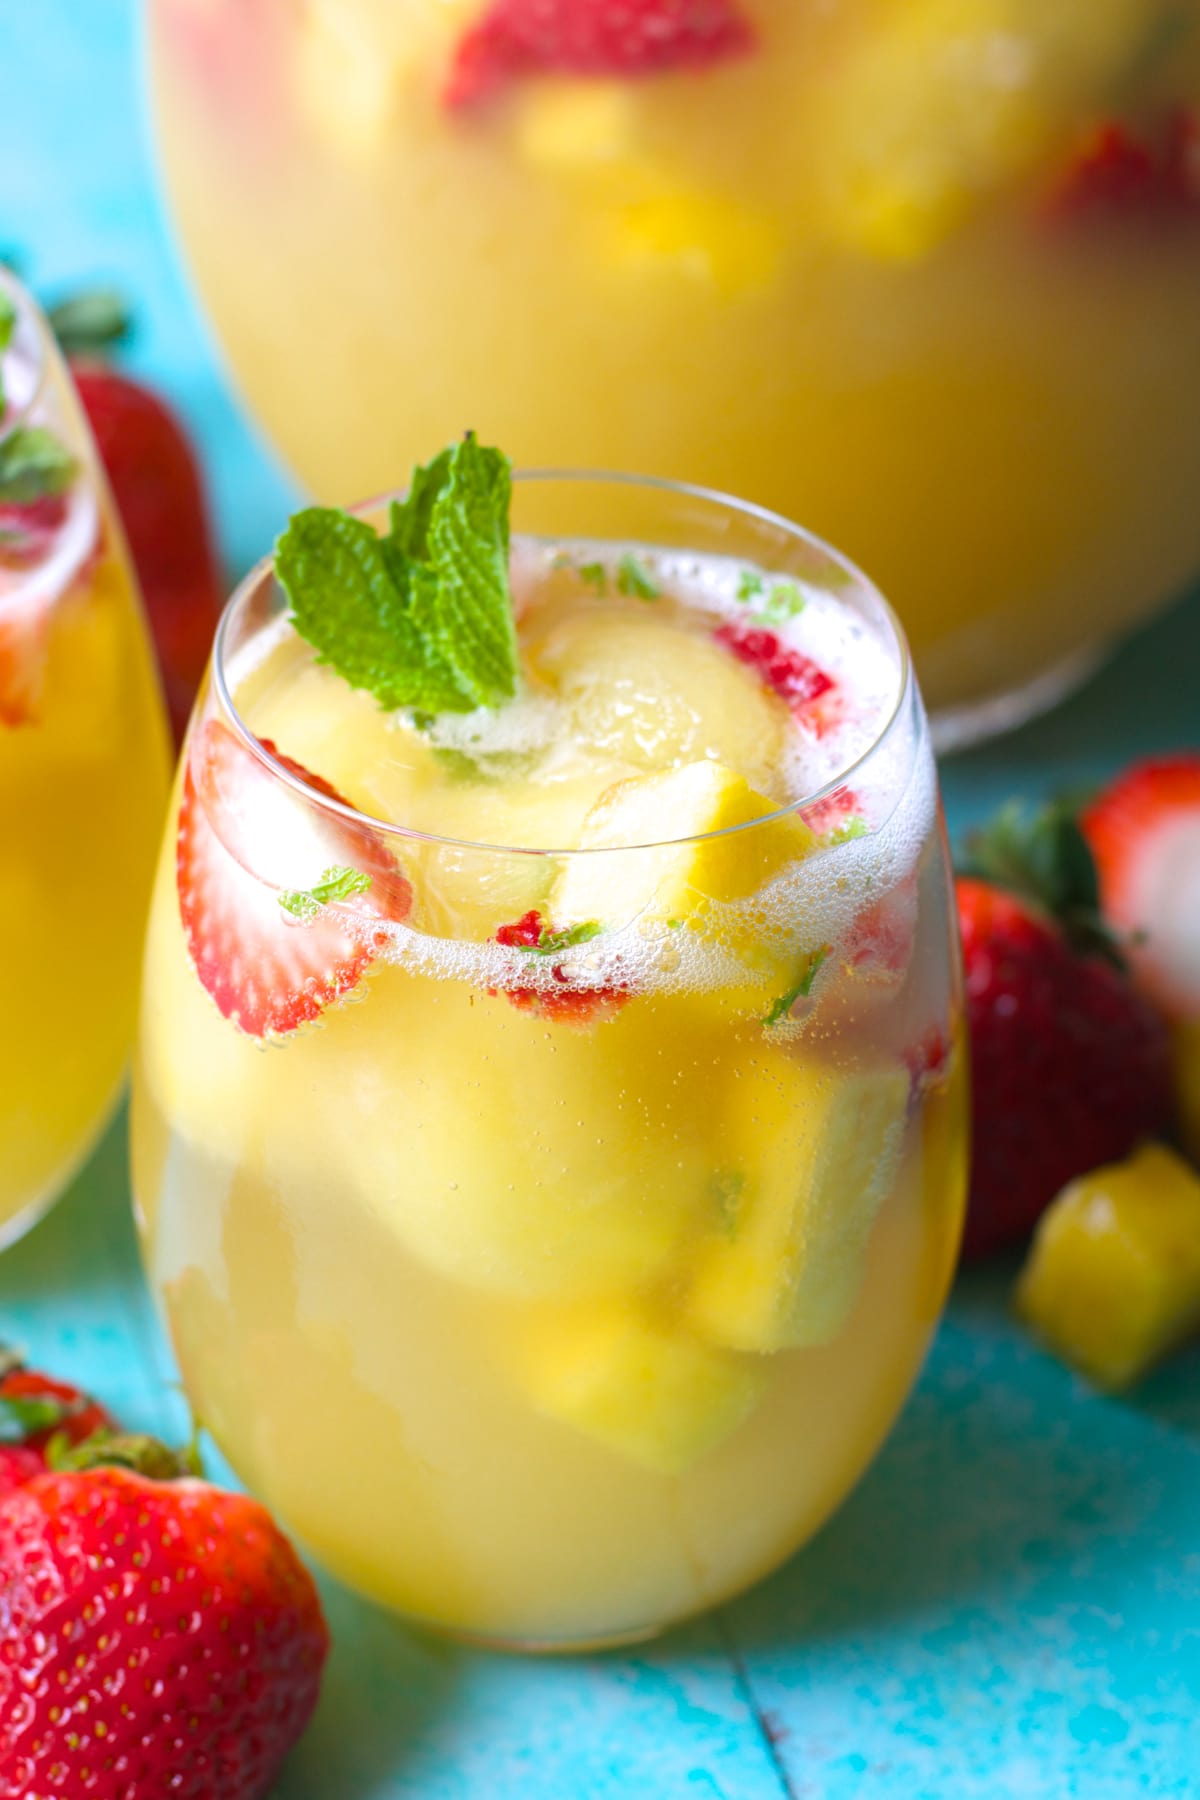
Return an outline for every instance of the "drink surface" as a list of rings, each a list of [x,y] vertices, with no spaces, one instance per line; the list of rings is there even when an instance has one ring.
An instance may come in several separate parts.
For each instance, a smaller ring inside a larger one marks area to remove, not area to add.
[[[634,468],[752,494],[850,551],[899,605],[934,710],[1012,690],[1127,627],[1179,589],[1200,564],[1200,525],[1192,499],[1200,474],[1200,4],[1195,0],[754,0],[726,8],[749,26],[735,53],[638,72],[546,56],[466,99],[455,79],[490,18],[522,14],[517,0],[150,1],[159,124],[171,192],[199,282],[252,404],[307,485],[332,500],[381,490],[422,446],[473,424],[526,465]]]
[[[231,625],[225,679],[242,723],[300,783],[267,805],[254,752],[211,693],[194,724],[177,829],[167,833],[148,943],[134,1126],[139,1221],[192,1400],[240,1471],[340,1575],[401,1611],[494,1641],[571,1644],[646,1632],[745,1586],[816,1529],[872,1454],[916,1371],[943,1296],[957,1242],[964,1157],[957,1003],[933,769],[923,726],[886,625],[819,586],[743,563],[634,544],[515,538],[510,559],[522,689],[507,707],[416,721],[351,688],[251,595]],[[262,1031],[189,924],[196,834],[210,829],[236,863],[247,904],[296,915],[292,933],[341,927],[363,954],[352,989],[295,1029]],[[349,900],[307,907],[335,840],[371,882]]]
[[[14,308],[17,329],[0,359],[5,404],[0,409],[0,873],[0,943],[11,967],[27,973],[10,983],[0,1072],[0,1244],[16,1235],[58,1191],[103,1124],[122,1080],[133,1034],[140,936],[168,776],[161,702],[124,547],[67,377],[31,309],[0,281],[0,302]]]

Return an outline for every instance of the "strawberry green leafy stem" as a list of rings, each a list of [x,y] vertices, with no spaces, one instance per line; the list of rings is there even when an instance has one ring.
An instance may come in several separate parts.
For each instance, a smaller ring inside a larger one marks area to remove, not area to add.
[[[829,946],[824,946],[807,957],[803,971],[795,985],[775,1000],[761,1023],[766,1027],[775,1027],[785,1019],[798,999],[809,997],[817,974],[829,955]]]
[[[381,536],[371,524],[333,508],[309,508],[295,515],[276,545],[276,571],[291,605],[292,623],[323,661],[353,686],[366,689],[388,710],[404,708],[426,717],[499,705],[515,696],[518,682],[517,648],[508,577],[511,468],[501,451],[480,446],[472,433],[414,473],[407,499],[391,504],[389,532]]]
[[[280,907],[293,918],[303,922],[311,921],[328,903],[346,899],[367,890],[371,884],[371,876],[342,864],[326,869],[320,880],[309,890],[282,889],[278,897]]]

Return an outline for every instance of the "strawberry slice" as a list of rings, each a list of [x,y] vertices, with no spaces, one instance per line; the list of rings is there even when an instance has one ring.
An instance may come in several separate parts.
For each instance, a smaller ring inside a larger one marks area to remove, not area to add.
[[[554,964],[550,974],[557,985],[553,990],[534,986],[503,989],[505,996],[518,1010],[529,1012],[553,1022],[586,1025],[614,1016],[632,996],[629,990],[618,984],[599,986],[576,985],[562,964]],[[549,928],[537,909],[528,912],[515,922],[503,925],[496,932],[495,941],[503,946],[533,951],[538,948]],[[490,989],[492,995],[502,990]]]
[[[1081,821],[1096,862],[1104,912],[1114,925],[1129,936],[1127,955],[1140,989],[1172,1018],[1200,1018],[1200,753],[1189,752],[1135,764],[1094,802]]]
[[[456,49],[443,97],[446,105],[457,109],[487,100],[513,81],[540,73],[635,80],[679,70],[700,70],[749,51],[755,43],[755,31],[734,0],[496,0],[464,36]]]
[[[401,922],[411,909],[412,890],[382,839],[364,824],[342,818],[296,794],[220,721],[209,719],[198,730],[185,770],[177,836],[177,882],[183,927],[196,974],[222,1014],[255,1038],[293,1030],[357,984],[384,935],[355,925],[349,915]],[[334,867],[349,867],[370,877],[367,889],[301,923],[290,918],[279,903],[282,890],[309,891]],[[327,783],[262,739],[262,748],[316,795],[341,802],[341,796]]]
[[[1046,199],[1045,214],[1054,223],[1093,216],[1137,216],[1177,214],[1200,203],[1200,114],[1185,108],[1177,111],[1151,131],[1140,134],[1120,120],[1104,120],[1084,137]]]
[[[785,644],[775,631],[731,621],[714,631],[715,640],[758,674],[761,680],[786,702],[794,717],[819,736],[827,729],[832,720],[832,707],[816,705],[837,690],[835,680],[813,660],[802,652]]]

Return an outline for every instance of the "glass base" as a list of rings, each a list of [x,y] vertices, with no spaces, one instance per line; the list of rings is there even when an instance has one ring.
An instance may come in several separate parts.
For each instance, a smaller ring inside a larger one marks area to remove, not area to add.
[[[539,1657],[589,1655],[618,1650],[652,1641],[683,1621],[673,1620],[665,1624],[578,1638],[546,1638],[493,1635],[466,1631],[401,1614],[417,1629],[479,1651]]]
[[[1015,729],[1050,710],[1087,681],[1107,659],[1113,647],[1106,641],[1073,652],[1051,668],[1019,687],[958,706],[934,711],[929,722],[935,751],[940,754],[968,748]]]

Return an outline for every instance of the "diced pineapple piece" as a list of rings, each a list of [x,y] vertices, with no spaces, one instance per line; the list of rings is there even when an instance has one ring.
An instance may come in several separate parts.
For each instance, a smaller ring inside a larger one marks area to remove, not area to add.
[[[906,0],[854,39],[850,58],[826,85],[813,128],[823,209],[832,234],[862,253],[889,262],[923,258],[994,192],[1030,174],[1053,151],[1074,119],[1113,104],[1113,93],[1163,19],[1164,0],[982,0]]]
[[[658,1474],[680,1475],[719,1445],[744,1421],[760,1397],[766,1376],[762,1368],[638,1318],[625,1305],[590,1308],[577,1318],[559,1319],[534,1331],[528,1344],[524,1378],[534,1407]]]
[[[898,1175],[910,1081],[905,1071],[889,1069],[846,1073],[779,1053],[746,1072],[722,1121],[722,1158],[735,1177],[724,1188],[728,1199],[717,1233],[700,1256],[684,1314],[692,1327],[711,1340],[733,1348],[763,1352],[828,1342],[837,1335],[855,1304],[874,1218]]]
[[[519,1298],[571,1300],[622,1294],[655,1279],[700,1218],[713,1151],[709,1100],[701,1082],[680,1080],[681,1067],[712,1067],[719,1054],[720,1028],[699,1021],[683,1055],[664,1054],[680,1002],[641,995],[611,1020],[590,1030],[552,1029],[502,996],[481,994],[458,982],[423,983],[397,971],[394,990],[354,1010],[352,1054],[344,1062],[339,1164],[362,1205],[420,1261],[468,1287]],[[384,969],[374,976],[380,987],[394,978]]]
[[[1173,1027],[1172,1056],[1179,1131],[1185,1150],[1194,1161],[1200,1162],[1200,1020],[1179,1022]]]
[[[288,33],[294,44],[294,79],[298,108],[323,143],[353,164],[367,161],[383,152],[396,121],[397,105],[408,86],[435,90],[441,65],[472,12],[478,10],[478,0],[439,0],[439,5],[381,6],[377,0],[303,0],[294,31]]]
[[[527,89],[521,99],[516,135],[518,151],[527,162],[550,171],[590,169],[628,155],[632,146],[635,114],[633,96],[627,84],[614,82],[548,80]]]
[[[789,725],[787,708],[749,669],[708,636],[680,630],[677,622],[655,618],[653,607],[642,604],[636,609],[614,602],[592,609],[579,609],[540,638],[531,635],[527,652],[533,673],[559,694],[569,711],[572,740],[583,748],[647,773],[708,757],[740,771],[753,786],[766,788],[780,765]]]
[[[580,842],[583,849],[612,851],[604,856],[577,855],[567,861],[551,895],[551,918],[564,924],[594,920],[619,924],[641,917],[683,922],[712,905],[748,899],[787,868],[807,857],[817,841],[811,830],[793,813],[755,829],[735,830],[778,811],[776,803],[753,791],[741,776],[717,762],[701,761],[659,774],[634,777],[609,787],[586,817]],[[628,846],[658,845],[664,836],[697,840],[662,844],[660,848],[622,850]]]
[[[1157,1359],[1200,1327],[1200,1177],[1173,1152],[1159,1145],[1147,1145],[1125,1162],[1106,1166],[1068,1185],[1043,1216],[1017,1288],[1017,1305],[1022,1315],[1054,1351],[1102,1386],[1120,1389],[1137,1380]]]
[[[768,290],[778,274],[786,242],[783,223],[776,215],[717,193],[672,186],[667,192],[631,201],[614,211],[609,229],[609,253],[613,262],[660,279],[666,273],[712,289],[731,299]]]

